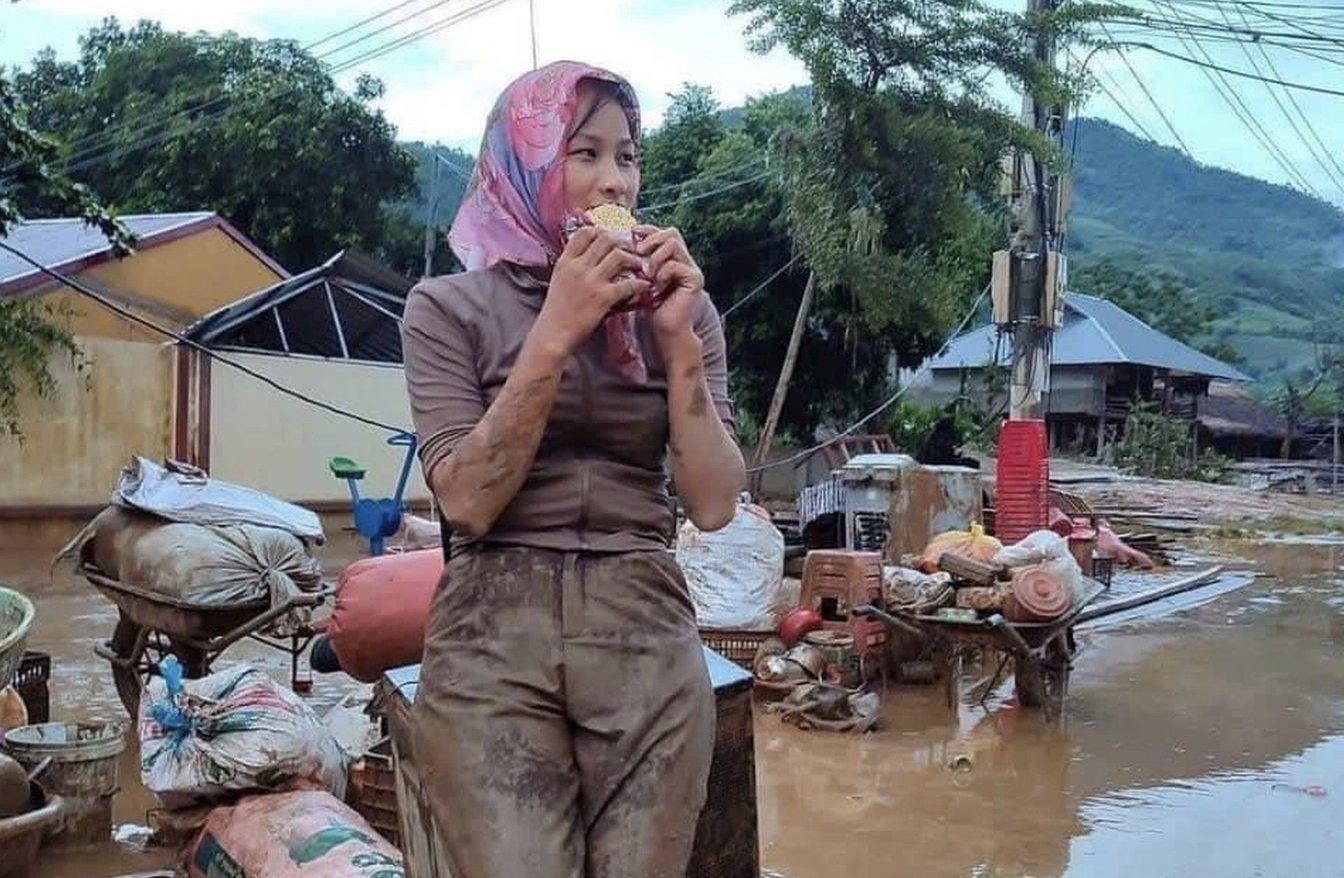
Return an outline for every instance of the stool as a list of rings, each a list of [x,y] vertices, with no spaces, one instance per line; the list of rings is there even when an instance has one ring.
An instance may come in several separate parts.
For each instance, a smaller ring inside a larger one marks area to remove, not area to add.
[[[877,620],[852,617],[849,611],[854,607],[869,604],[885,609],[882,573],[882,557],[881,553],[844,550],[814,550],[806,555],[801,588],[800,606],[817,610],[821,614],[825,628],[846,631],[853,637],[854,648],[862,661],[865,679],[885,667],[888,657],[889,632],[885,623]]]

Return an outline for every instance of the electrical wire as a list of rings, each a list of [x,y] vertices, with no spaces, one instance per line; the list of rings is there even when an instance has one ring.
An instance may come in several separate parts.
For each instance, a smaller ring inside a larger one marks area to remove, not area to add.
[[[802,255],[794,255],[789,261],[760,284],[737,301],[720,315],[721,322],[726,320],[729,316],[765,290],[773,281],[784,274],[799,261]]]
[[[145,318],[67,275],[36,260],[0,238],[0,248],[15,256],[67,287],[93,300],[114,313],[143,327],[194,349],[259,381],[277,391],[307,404],[345,418],[392,433],[408,432],[405,428],[400,428],[354,413],[285,386],[271,378],[237,361],[223,355],[178,332]]]
[[[81,161],[106,149],[117,135],[123,132],[134,123],[142,123],[133,133],[138,134],[195,114],[200,114],[213,107],[228,101],[234,96],[225,94],[203,104],[175,110],[169,108],[144,113],[75,140],[68,144],[72,151],[67,164]],[[301,51],[310,52],[317,47],[395,12],[420,0],[404,0],[396,4],[302,47]],[[455,0],[437,0],[433,4],[388,26],[392,26],[423,14]],[[355,43],[348,44],[316,55],[314,59],[320,61]],[[212,89],[201,89],[188,99],[193,101],[207,97]],[[388,28],[382,28],[365,35],[355,42],[366,40]]]
[[[1247,79],[1279,85],[1289,88],[1344,98],[1344,91],[1330,88],[1269,77],[1260,76],[1241,70],[1225,67],[1215,63],[1202,61],[1157,47],[1149,43],[1137,42],[1128,45],[1146,49],[1167,57],[1192,64],[1196,66]]]
[[[327,74],[334,76],[391,53],[493,9],[510,0],[480,0],[474,4],[451,14],[411,33],[386,42],[364,53],[327,67]],[[218,120],[232,112],[264,100],[281,99],[298,90],[299,85],[287,88],[272,90],[238,100],[235,95],[223,95],[201,106],[182,109],[162,121],[144,126],[132,133],[137,134],[172,122],[177,118],[192,117],[189,124],[198,125]],[[107,161],[124,157],[145,148],[175,137],[182,132],[170,129],[125,145],[109,148],[109,143],[71,156],[67,161],[66,170],[72,173]],[[416,16],[454,0],[440,0],[432,6],[418,12]],[[218,111],[206,113],[203,109],[231,102],[230,106],[222,106]]]
[[[693,202],[716,196],[723,193],[752,184],[769,176],[771,172],[765,171],[748,178],[702,193],[685,196],[669,201],[643,208],[642,211],[653,212],[679,205]]]
[[[1118,54],[1136,83],[1140,88],[1149,102],[1156,111],[1168,130],[1187,155],[1191,157],[1192,153],[1188,145],[1177,131],[1166,113],[1151,92],[1130,61],[1126,52],[1122,49],[1117,49]],[[1103,32],[1110,38],[1110,34],[1103,22],[1101,26]]]
[[[908,390],[912,383],[928,371],[929,365],[936,357],[928,357],[912,377],[875,409],[837,435],[812,447],[796,453],[784,459],[749,468],[745,471],[749,475],[798,463],[852,435],[896,403]],[[940,348],[937,356],[941,356],[947,349],[963,332],[978,310],[981,304],[990,292],[990,287],[986,286],[973,303],[958,326]]]

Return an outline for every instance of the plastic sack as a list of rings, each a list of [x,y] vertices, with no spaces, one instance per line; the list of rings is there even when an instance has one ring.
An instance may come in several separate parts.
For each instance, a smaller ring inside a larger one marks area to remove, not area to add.
[[[438,523],[429,519],[406,513],[402,518],[402,527],[400,533],[402,551],[413,551],[442,547],[442,532]]]
[[[313,878],[405,878],[404,860],[400,852],[381,836],[358,813],[325,792],[296,792],[248,797],[231,806],[215,808],[186,855],[187,878]]]
[[[268,599],[273,606],[304,592],[316,591],[322,586],[321,564],[298,537],[279,529],[249,525],[210,526],[166,521],[155,516],[116,506],[104,508],[57,556],[57,561],[75,552],[81,564],[91,562],[109,577],[146,590],[190,603],[220,606]],[[306,610],[296,610],[269,627],[269,632],[286,635],[309,618]]]
[[[341,574],[332,614],[325,630],[342,670],[363,683],[374,683],[384,671],[417,663],[422,657],[426,627],[432,599],[444,567],[441,548],[364,558],[348,566]]]
[[[939,571],[939,560],[944,553],[950,553],[979,561],[990,561],[1003,547],[998,539],[985,533],[982,524],[973,523],[968,531],[947,531],[939,534],[932,539],[920,557],[919,568],[925,573],[933,573]]]
[[[140,773],[145,787],[167,808],[177,810],[251,792],[321,789],[344,798],[350,759],[332,733],[301,698],[256,667],[241,666],[195,680],[183,681],[181,665],[171,656],[160,665],[162,676],[152,678],[141,701],[138,729],[141,748]]]
[[[1076,602],[1083,595],[1082,570],[1070,549],[1068,540],[1052,530],[1042,529],[1031,533],[1017,543],[1004,548],[993,557],[992,562],[1015,569],[1035,565],[1042,567],[1062,585],[1066,587]]]
[[[768,511],[753,505],[739,505],[733,521],[722,529],[707,533],[701,531],[688,520],[679,530],[676,548],[676,558],[687,581],[701,628],[715,630],[774,631],[783,610],[782,592],[785,545],[783,536],[771,521]]]
[[[249,488],[210,478],[202,469],[171,460],[166,468],[136,455],[121,474],[112,494],[112,503],[150,513],[172,521],[209,525],[245,524],[276,528],[320,544],[326,540],[320,520],[312,511]]]

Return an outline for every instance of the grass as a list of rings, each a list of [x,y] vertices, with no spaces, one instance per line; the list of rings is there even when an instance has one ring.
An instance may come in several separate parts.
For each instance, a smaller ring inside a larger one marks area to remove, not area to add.
[[[1344,532],[1344,522],[1330,515],[1308,517],[1302,515],[1280,514],[1263,519],[1222,523],[1211,529],[1209,535],[1215,538],[1231,540],[1241,540],[1258,539],[1270,534],[1283,535],[1312,536]]]

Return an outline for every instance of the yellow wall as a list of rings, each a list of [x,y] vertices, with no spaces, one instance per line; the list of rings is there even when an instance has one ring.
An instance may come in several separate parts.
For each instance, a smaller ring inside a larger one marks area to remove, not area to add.
[[[210,473],[215,478],[242,484],[292,502],[345,502],[349,496],[345,481],[337,481],[327,466],[332,456],[350,457],[368,469],[360,490],[364,496],[387,497],[393,492],[405,449],[386,446],[387,433],[301,402],[217,361],[211,367]],[[410,427],[409,407],[402,368],[331,360],[230,353],[229,357],[285,386],[308,396],[389,425]],[[423,501],[429,497],[416,461],[408,478],[406,498]]]
[[[24,443],[0,436],[0,507],[86,505],[105,504],[121,469],[135,453],[157,460],[169,455],[172,449],[174,394],[173,349],[161,345],[95,338],[78,339],[90,363],[84,375],[76,374],[69,357],[57,356],[50,365],[59,382],[59,395],[47,401],[28,397],[21,400],[19,421]]]
[[[167,243],[148,247],[124,259],[106,262],[81,273],[78,279],[90,281],[96,292],[125,292],[163,307],[135,307],[136,313],[179,331],[190,321],[278,282],[282,277],[219,228],[211,228]],[[60,287],[42,295],[45,302],[69,308],[72,314],[65,323],[75,335],[139,341],[164,341],[164,337],[139,326],[76,291]]]

